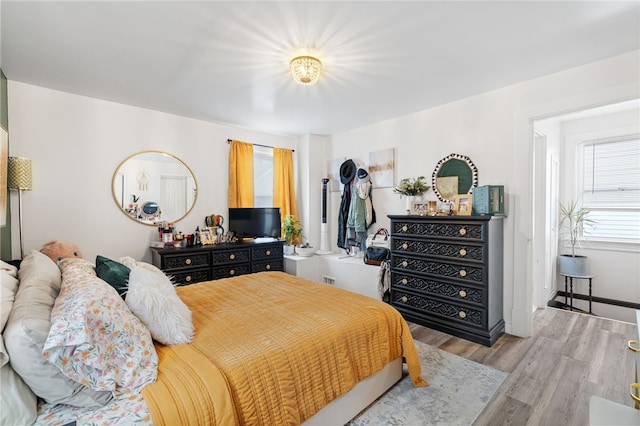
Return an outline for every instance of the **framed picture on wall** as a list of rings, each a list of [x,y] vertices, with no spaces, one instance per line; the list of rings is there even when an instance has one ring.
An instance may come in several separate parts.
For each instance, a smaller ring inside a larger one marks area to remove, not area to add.
[[[455,199],[455,203],[454,210],[456,215],[471,215],[472,211],[472,194],[458,194]]]

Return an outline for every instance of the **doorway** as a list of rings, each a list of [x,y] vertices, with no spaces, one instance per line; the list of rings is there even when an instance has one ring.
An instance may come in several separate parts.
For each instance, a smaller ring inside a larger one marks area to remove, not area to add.
[[[564,280],[560,286],[556,270],[556,258],[562,247],[558,221],[560,201],[579,198],[579,180],[577,162],[579,158],[571,134],[587,130],[592,133],[603,133],[605,128],[625,128],[625,132],[634,131],[640,134],[640,125],[637,118],[629,120],[629,116],[640,116],[640,100],[636,100],[538,118],[532,120],[532,184],[533,204],[532,279],[533,285],[532,310],[546,307],[548,302],[554,298],[558,290],[564,291]],[[629,245],[600,242],[588,245],[585,249],[590,258],[592,274],[595,268],[594,294],[616,300],[618,294],[624,294],[636,303],[640,303],[640,295],[630,293],[624,287],[626,278],[616,276],[615,270],[619,269],[611,260],[613,251],[628,257],[621,262],[633,262],[634,251]],[[621,307],[594,304],[594,313],[600,316],[629,322],[633,315],[633,309]],[[580,293],[587,294],[587,287],[577,289]],[[635,287],[635,281],[626,283],[627,287]],[[587,300],[579,302],[586,306]],[[635,263],[639,260],[636,252]],[[600,265],[593,261],[597,258]],[[621,285],[616,290],[615,285]]]

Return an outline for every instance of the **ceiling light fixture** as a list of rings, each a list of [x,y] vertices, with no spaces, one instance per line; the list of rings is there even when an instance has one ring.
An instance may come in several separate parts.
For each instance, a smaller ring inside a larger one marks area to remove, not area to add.
[[[312,85],[318,81],[322,67],[321,61],[314,57],[308,56],[300,56],[291,60],[290,64],[290,68],[294,79],[297,83],[305,85]]]

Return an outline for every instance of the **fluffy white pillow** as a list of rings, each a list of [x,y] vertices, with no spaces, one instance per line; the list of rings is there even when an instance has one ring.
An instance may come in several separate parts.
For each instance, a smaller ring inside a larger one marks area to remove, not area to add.
[[[171,281],[163,272],[152,265],[139,262],[133,262],[121,259],[122,263],[131,268],[125,302],[133,313],[146,325],[154,339],[163,344],[183,344],[193,341],[194,331],[190,310],[178,296]]]

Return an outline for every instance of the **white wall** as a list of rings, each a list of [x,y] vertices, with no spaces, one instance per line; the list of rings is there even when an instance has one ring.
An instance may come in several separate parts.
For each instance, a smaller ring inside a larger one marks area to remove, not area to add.
[[[99,253],[113,258],[126,255],[149,260],[148,241],[154,237],[154,229],[133,222],[118,210],[111,196],[110,184],[114,168],[131,153],[148,149],[166,150],[183,159],[194,170],[199,186],[199,197],[193,212],[177,225],[180,230],[193,230],[208,214],[226,212],[228,137],[273,146],[298,147],[295,138],[268,134],[204,122],[54,91],[9,80],[10,155],[30,157],[34,162],[34,190],[24,194],[25,249],[37,249],[49,239],[63,239],[78,242],[89,260]],[[575,109],[623,101],[640,96],[640,52],[636,51],[606,60],[518,84],[423,111],[324,138],[312,136],[302,138],[295,154],[302,156],[304,149],[310,149],[298,166],[306,169],[304,181],[299,181],[298,198],[307,193],[309,206],[319,199],[321,178],[327,174],[327,160],[344,156],[366,165],[369,152],[392,147],[396,148],[396,179],[420,175],[430,176],[438,160],[453,152],[470,156],[478,168],[480,184],[503,184],[507,193],[508,216],[505,222],[504,309],[508,332],[525,337],[530,332],[532,299],[531,266],[532,241],[531,220],[532,199],[531,186],[532,120]],[[373,190],[373,200],[379,220],[373,227],[388,226],[386,215],[404,212],[404,202],[389,188]],[[300,206],[309,235],[320,235],[320,208]],[[330,198],[331,243],[335,250],[337,213],[341,194],[335,191]],[[17,222],[14,226],[14,257],[18,247]],[[17,203],[12,199],[13,217]],[[316,148],[316,141],[326,146]]]
[[[396,182],[401,178],[421,175],[430,176],[437,162],[451,152],[469,156],[478,168],[480,184],[505,184],[508,215],[505,221],[504,296],[504,314],[508,332],[522,336],[530,335],[532,296],[531,269],[532,237],[532,195],[531,191],[532,137],[532,119],[588,106],[619,102],[640,96],[639,51],[584,66],[507,87],[413,114],[382,122],[332,136],[330,152],[327,159],[345,157],[366,164],[369,152],[391,147],[396,148]],[[388,226],[387,214],[401,214],[404,210],[404,202],[389,188],[373,190],[373,202],[378,215],[378,223],[373,226]],[[332,217],[337,217],[340,202],[339,193],[332,193]],[[334,222],[332,229],[332,243],[335,248],[336,231]]]
[[[113,199],[111,185],[113,174],[120,162],[133,153],[149,149],[166,151],[182,159],[194,172],[198,186],[198,196],[195,207],[189,215],[177,224],[178,230],[190,233],[198,226],[204,226],[204,217],[213,213],[227,215],[228,162],[228,138],[266,145],[294,149],[297,141],[294,137],[269,134],[201,121],[52,90],[9,80],[8,85],[10,141],[10,156],[23,156],[33,160],[33,191],[23,192],[24,250],[38,249],[49,240],[73,241],[79,245],[86,259],[93,260],[98,253],[115,259],[126,255],[150,262],[149,242],[157,236],[156,228],[131,221],[120,210]],[[19,258],[18,221],[14,219],[12,233],[13,258]],[[12,217],[17,219],[17,194],[12,191]]]

